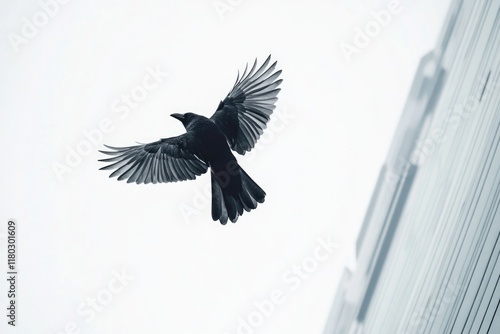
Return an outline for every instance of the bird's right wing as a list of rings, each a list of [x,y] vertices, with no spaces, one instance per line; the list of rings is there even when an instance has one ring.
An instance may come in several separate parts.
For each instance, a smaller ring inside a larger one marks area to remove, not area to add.
[[[188,149],[188,137],[184,134],[179,136],[160,140],[149,144],[143,144],[127,147],[115,147],[104,145],[112,151],[99,151],[114,157],[98,160],[104,162],[111,162],[113,163],[99,169],[103,170],[115,170],[109,177],[118,176],[118,180],[122,180],[127,179],[127,183],[159,183],[174,182],[193,179],[207,171],[209,166]]]
[[[223,101],[221,101],[216,111],[211,118],[211,119],[223,132],[231,148],[242,155],[253,148],[266,127],[272,113],[275,108],[275,102],[278,100],[277,95],[281,89],[277,87],[282,83],[282,79],[277,80],[282,70],[274,71],[276,62],[269,66],[270,55],[263,64],[256,70],[257,61],[255,61],[251,69],[247,74],[247,67],[242,76],[237,78],[235,85]]]

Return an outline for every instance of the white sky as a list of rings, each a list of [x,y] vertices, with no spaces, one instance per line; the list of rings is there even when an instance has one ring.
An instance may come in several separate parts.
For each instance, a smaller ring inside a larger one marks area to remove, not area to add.
[[[72,1],[59,7],[49,21],[15,50],[9,40],[9,34],[22,34],[24,16],[32,23],[34,15],[44,19],[38,1],[0,2],[0,86],[2,162],[0,166],[0,242],[1,268],[5,268],[5,236],[7,219],[14,218],[18,221],[18,333],[61,333],[238,333],[239,317],[246,320],[257,309],[254,303],[269,299],[274,289],[284,294],[270,316],[263,316],[262,324],[240,333],[321,333],[342,268],[353,255],[354,242],[380,168],[384,160],[420,58],[433,47],[440,32],[450,1],[401,1],[402,11],[348,63],[338,47],[343,42],[352,44],[356,27],[364,28],[373,19],[369,12],[386,9],[390,1],[267,1],[263,0],[135,1]],[[209,182],[209,174],[190,182],[137,186],[108,178],[108,172],[99,171],[102,143],[118,146],[151,141],[183,133],[182,125],[168,114],[191,111],[210,116],[235,82],[237,72],[257,56],[261,62],[270,52],[277,61],[284,80],[276,114],[289,115],[288,125],[278,118],[254,153],[238,159],[245,170],[267,193],[266,202],[234,224],[223,226],[211,220],[209,201],[203,202],[202,191]],[[91,145],[91,152],[59,180],[53,169],[54,162],[64,164],[69,150],[85,146],[86,137],[81,132],[96,130],[108,118],[113,128]],[[150,68],[169,72],[126,117],[114,111],[113,103],[140,87]],[[289,269],[310,259],[319,245],[317,238],[335,240],[340,246],[306,277],[298,279]],[[108,284],[116,288],[113,271],[125,269],[134,278],[119,292],[110,294]],[[88,298],[98,298],[106,305],[89,321]],[[216,2],[234,4],[221,18],[214,6]],[[180,209],[190,207],[199,211],[185,220]],[[0,281],[1,306],[7,303],[5,283]],[[296,290],[291,278],[302,283]],[[8,326],[2,315],[1,331]]]

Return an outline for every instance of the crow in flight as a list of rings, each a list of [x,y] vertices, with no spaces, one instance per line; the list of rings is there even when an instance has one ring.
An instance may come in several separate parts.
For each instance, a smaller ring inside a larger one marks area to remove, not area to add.
[[[233,88],[217,108],[214,114],[209,118],[192,113],[179,114],[174,112],[171,116],[181,121],[187,132],[175,137],[165,138],[152,143],[126,147],[115,147],[104,145],[111,151],[99,151],[113,157],[99,160],[110,164],[100,169],[105,170],[115,170],[109,177],[118,176],[118,180],[127,180],[127,183],[161,183],[191,180],[211,169],[212,217],[214,221],[219,220],[223,225],[229,220],[234,223],[244,210],[249,211],[256,208],[258,203],[263,203],[266,194],[248,175],[239,165],[231,149],[242,155],[253,148],[265,128],[274,109],[282,79],[277,80],[282,70],[275,71],[276,62],[269,66],[271,55],[257,70],[257,59],[248,73],[248,63],[240,79],[239,73]]]

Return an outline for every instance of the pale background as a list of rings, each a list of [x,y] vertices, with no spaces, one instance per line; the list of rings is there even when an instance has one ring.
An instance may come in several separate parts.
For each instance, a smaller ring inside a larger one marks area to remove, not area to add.
[[[142,1],[72,1],[61,5],[49,21],[15,50],[8,38],[21,33],[24,17],[31,21],[42,10],[38,1],[0,2],[0,93],[2,160],[0,167],[0,240],[1,268],[6,268],[5,235],[8,218],[18,220],[18,324],[15,333],[237,333],[238,318],[246,319],[256,308],[253,303],[268,299],[275,288],[283,292],[284,299],[253,333],[321,333],[343,265],[354,266],[354,241],[421,55],[433,49],[450,1],[401,1],[402,11],[348,63],[338,46],[343,42],[353,44],[355,29],[373,21],[370,12],[386,9],[389,1],[271,1],[258,0]],[[221,225],[211,220],[209,202],[202,194],[209,181],[208,174],[189,182],[140,186],[109,179],[108,172],[99,171],[102,143],[119,146],[151,141],[183,133],[182,125],[168,114],[191,111],[210,116],[235,82],[237,71],[257,57],[262,62],[269,53],[277,60],[283,79],[276,114],[289,115],[286,123],[275,116],[275,125],[252,154],[238,159],[245,170],[267,193],[266,202],[250,213],[245,213],[236,224]],[[319,245],[317,238],[334,240],[340,246],[293,290],[283,279],[293,265],[300,265]],[[159,68],[169,73],[126,117],[112,109],[115,102],[141,85],[149,69]],[[90,298],[97,298],[123,268],[134,278],[89,321],[76,311]],[[69,151],[88,142],[83,132],[94,131],[105,118],[111,120],[112,130],[97,136],[88,153],[67,172],[58,176],[53,165],[65,163]],[[0,282],[0,305],[7,305],[5,281]],[[224,3],[232,10],[219,14],[213,5]],[[8,328],[5,315],[1,315],[1,332]],[[180,212],[188,207],[194,211],[188,218]]]

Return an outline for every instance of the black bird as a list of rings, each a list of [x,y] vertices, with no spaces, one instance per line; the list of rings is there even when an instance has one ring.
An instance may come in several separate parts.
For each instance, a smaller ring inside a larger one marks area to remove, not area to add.
[[[214,114],[209,118],[192,113],[180,114],[175,113],[171,116],[181,121],[187,132],[175,137],[165,138],[152,143],[126,147],[115,147],[104,145],[112,151],[99,151],[114,157],[98,160],[113,163],[102,168],[104,170],[115,170],[109,177],[118,176],[118,180],[127,180],[127,183],[161,183],[191,180],[211,169],[212,207],[212,218],[226,224],[228,219],[235,223],[244,210],[249,211],[256,208],[258,203],[263,203],[266,194],[248,175],[239,165],[231,150],[243,155],[253,148],[265,128],[275,107],[282,79],[277,80],[282,70],[275,71],[276,62],[269,66],[271,55],[256,71],[257,59],[248,73],[248,63],[240,79],[239,71],[235,84],[224,100],[220,102]]]

